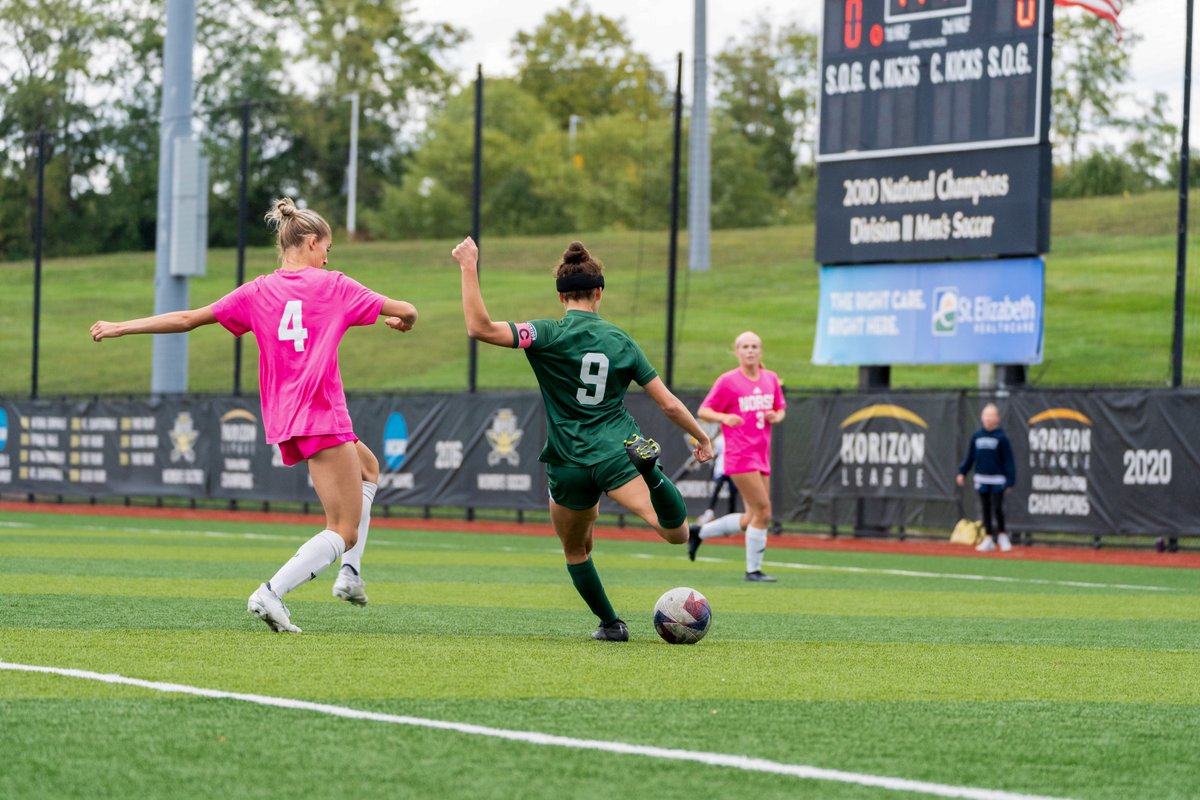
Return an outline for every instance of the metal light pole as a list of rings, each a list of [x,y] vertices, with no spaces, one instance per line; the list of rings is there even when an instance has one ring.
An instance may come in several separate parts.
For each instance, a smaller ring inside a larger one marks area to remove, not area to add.
[[[472,221],[471,236],[478,246],[481,241],[481,217],[483,126],[484,100],[484,78],[482,72],[482,65],[478,63],[475,87],[475,107],[474,130],[472,212]],[[468,392],[475,393],[477,388],[478,362],[478,342],[474,339],[469,337],[468,368]],[[482,260],[480,256],[477,266],[478,271]]]
[[[241,286],[245,280],[246,225],[248,209],[248,162],[250,115],[250,100],[243,100],[241,112],[241,135],[240,139],[238,227],[236,273],[236,286]],[[234,338],[234,373],[233,392],[236,397],[242,394],[241,380],[243,352],[243,336]]]
[[[669,389],[673,384],[675,312],[676,298],[677,256],[680,166],[681,156],[681,130],[683,110],[682,89],[683,54],[679,53],[677,57],[677,71],[674,104],[673,137],[673,151],[670,200],[670,232],[668,256],[668,293],[665,373],[665,383]]]
[[[1183,117],[1181,135],[1177,253],[1172,354],[1172,387],[1182,386],[1183,372],[1184,322],[1186,280],[1188,208],[1190,160],[1190,110],[1192,67],[1192,45],[1194,0],[1186,0],[1185,61],[1183,105]]]
[[[34,225],[34,281],[33,310],[31,398],[37,399],[39,391],[40,335],[42,264],[44,230],[45,202],[44,187],[47,135],[44,129],[39,129],[36,135],[37,163],[36,202]]]
[[[358,92],[354,92],[349,95],[351,103],[351,124],[349,158],[347,177],[348,192],[346,221],[347,231],[352,240],[356,229],[356,202],[359,122],[359,103],[360,97]]]
[[[164,71],[160,128],[160,149],[157,214],[155,287],[155,314],[187,309],[188,300],[188,277],[171,275],[170,267],[171,242],[170,237],[173,213],[174,148],[176,139],[191,137],[193,92],[192,77],[192,53],[195,25],[195,0],[167,0],[167,21],[163,52]],[[186,392],[188,376],[188,347],[186,334],[159,334],[154,336],[152,365],[151,392],[155,394]]]
[[[695,0],[693,99],[689,141],[688,179],[689,183],[688,230],[688,268],[693,271],[707,271],[710,267],[710,249],[711,183],[707,93],[706,0]]]
[[[582,158],[576,148],[576,138],[579,123],[584,120],[582,116],[575,114],[570,114],[568,120],[568,138],[571,164],[577,169],[582,169]]]

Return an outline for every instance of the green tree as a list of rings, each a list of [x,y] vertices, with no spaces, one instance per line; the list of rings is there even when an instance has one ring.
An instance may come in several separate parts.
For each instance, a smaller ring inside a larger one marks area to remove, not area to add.
[[[1127,94],[1121,88],[1128,74],[1131,49],[1140,38],[1128,30],[1119,40],[1110,23],[1091,13],[1072,13],[1060,8],[1055,15],[1054,35],[1052,103],[1053,129],[1059,146],[1065,148],[1067,164],[1073,164],[1079,156],[1086,137],[1113,126],[1119,127],[1125,123],[1119,112],[1120,103]]]
[[[549,233],[570,228],[569,206],[558,193],[568,164],[566,137],[536,100],[510,80],[488,80],[485,88],[484,167],[481,213],[487,222],[487,234]],[[377,208],[364,211],[364,221],[373,232],[386,238],[459,236],[470,224],[470,205],[473,187],[474,92],[462,91],[452,97],[421,138],[415,156],[401,183],[385,187]]]
[[[1125,151],[1125,155],[1134,173],[1139,176],[1140,189],[1160,188],[1171,181],[1172,167],[1178,160],[1178,128],[1167,119],[1167,95],[1156,91],[1150,100],[1141,104],[1140,112],[1131,118],[1126,127],[1130,134],[1130,139]]]
[[[793,23],[774,28],[768,19],[761,17],[748,26],[744,38],[729,41],[715,59],[714,73],[717,101],[729,119],[760,152],[757,168],[767,173],[771,189],[778,196],[785,196],[797,184],[799,148],[813,141],[817,93],[817,35]]]
[[[38,131],[48,131],[46,182],[46,242],[51,253],[58,243],[71,243],[70,252],[77,252],[91,240],[91,233],[79,223],[85,205],[81,198],[89,189],[86,177],[101,164],[99,116],[86,97],[87,90],[103,85],[107,78],[95,52],[102,51],[114,32],[105,20],[109,4],[101,0],[84,5],[72,0],[8,0],[0,5],[0,50],[6,57],[0,61],[0,85],[6,88],[0,96],[0,145],[9,156],[0,169],[0,257],[18,257],[31,252],[36,198]]]
[[[356,91],[360,99],[358,199],[364,207],[376,202],[386,183],[400,181],[409,152],[405,135],[397,132],[414,131],[427,109],[436,109],[454,86],[455,78],[444,62],[446,54],[464,40],[465,33],[445,23],[425,23],[417,18],[414,0],[298,0],[290,4],[274,6],[278,24],[299,34],[303,70],[287,72],[296,93],[308,97],[315,91],[318,98],[306,107],[297,106],[293,145],[297,157],[305,166],[304,175],[294,174],[293,179],[303,184],[314,202],[337,218],[345,182],[350,133],[350,106],[346,96]]]
[[[1109,149],[1095,149],[1071,164],[1061,165],[1056,168],[1053,186],[1054,197],[1071,198],[1120,194],[1142,189],[1141,178],[1124,156]]]
[[[597,118],[580,126],[574,152],[568,169],[559,171],[556,195],[569,199],[569,210],[577,230],[639,229],[664,228],[669,224],[671,163],[670,158],[673,131],[672,120],[667,117],[650,119],[627,112]]]
[[[712,224],[715,229],[757,227],[770,225],[778,221],[780,200],[772,190],[769,176],[762,168],[765,146],[753,142],[746,137],[740,125],[728,117],[718,116],[713,120],[712,155]]]
[[[665,80],[646,55],[635,50],[623,21],[592,12],[583,0],[572,0],[567,6],[548,14],[533,32],[520,32],[515,36],[511,52],[517,66],[517,81],[521,88],[538,100],[559,126],[567,128],[572,114],[590,120],[623,112],[639,116],[664,116],[670,108]]]

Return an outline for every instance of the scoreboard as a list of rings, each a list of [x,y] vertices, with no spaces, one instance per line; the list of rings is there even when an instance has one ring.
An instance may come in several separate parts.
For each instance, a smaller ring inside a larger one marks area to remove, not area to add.
[[[1052,0],[824,0],[819,98],[817,261],[827,265],[1039,254],[1048,250],[1050,163],[1048,139]]]

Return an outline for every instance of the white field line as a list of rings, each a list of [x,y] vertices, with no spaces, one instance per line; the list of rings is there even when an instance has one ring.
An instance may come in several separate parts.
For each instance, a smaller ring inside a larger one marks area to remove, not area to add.
[[[1057,586],[1065,587],[1167,592],[1180,591],[1176,588],[1148,585],[1112,584],[1090,582],[1025,578],[971,574],[930,572],[909,570],[809,564],[792,562],[765,561],[766,566],[803,570],[889,575],[893,576]],[[303,535],[263,534],[207,530],[190,530],[93,525],[72,525],[72,529],[91,531],[118,531],[123,533],[237,539],[297,542],[306,540]],[[464,549],[460,546],[446,543],[427,543],[421,547],[453,550]],[[371,540],[371,547],[401,546],[398,542],[377,538]],[[669,558],[660,554],[632,553],[631,557],[642,559]],[[711,563],[729,563],[729,559],[698,556],[696,560]],[[0,527],[22,528],[33,527],[24,523],[0,522]],[[559,554],[561,550],[551,548],[541,552]],[[502,547],[501,550],[512,551],[512,547]]]
[[[876,574],[906,577],[998,582],[1018,584],[1051,585],[1055,586],[1168,592],[1181,591],[1174,587],[1143,585],[1111,584],[1075,581],[1023,578],[969,574],[930,572],[909,570],[812,564],[778,561],[764,561],[764,566],[801,570]],[[711,557],[697,556],[696,561],[717,564],[729,564],[734,560]],[[639,558],[657,558],[661,556],[636,552],[633,556]]]
[[[803,563],[770,561],[764,563],[770,566],[804,570],[845,572],[928,578],[1059,586],[1069,587],[1170,592],[1178,590],[1172,587],[1144,585],[1114,584],[1076,581],[1041,579],[971,574],[930,572],[909,570],[804,564]]]
[[[44,666],[16,664],[0,661],[0,670],[46,674],[136,687],[159,692],[238,701],[264,706],[306,711],[344,718],[441,730],[537,745],[614,753],[709,765],[816,780],[873,787],[896,791],[914,792],[943,797],[976,800],[1056,800],[1052,798],[990,789],[959,786],[784,763],[745,756],[657,747],[610,741],[582,739],[530,731],[511,730],[463,723],[366,711],[346,707],[287,698],[224,691],[172,683],[148,681],[119,675]]]
[[[302,534],[265,534],[211,530],[197,530],[129,527],[121,526],[89,525],[71,525],[69,529],[93,532],[116,532],[130,534],[143,534],[188,537],[258,540],[273,541],[302,542],[309,538]],[[384,540],[372,540],[372,546],[395,546],[397,543]],[[15,527],[17,526],[0,523],[0,527]]]

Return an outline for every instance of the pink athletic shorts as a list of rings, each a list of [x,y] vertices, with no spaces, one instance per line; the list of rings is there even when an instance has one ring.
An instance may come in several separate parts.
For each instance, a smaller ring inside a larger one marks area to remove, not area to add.
[[[355,442],[359,441],[355,434],[351,433],[330,434],[293,437],[278,444],[283,462],[287,466],[291,466],[307,459],[318,452],[348,442]]]

